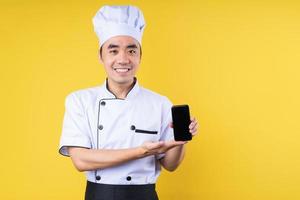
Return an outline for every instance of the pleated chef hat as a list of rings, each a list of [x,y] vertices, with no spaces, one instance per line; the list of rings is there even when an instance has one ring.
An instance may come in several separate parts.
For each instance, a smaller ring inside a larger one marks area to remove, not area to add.
[[[126,36],[130,36],[137,40],[141,45],[142,36],[145,25],[143,14],[137,7],[133,6],[102,6],[96,14],[93,19],[94,29],[99,39],[100,48],[109,38],[122,35]]]

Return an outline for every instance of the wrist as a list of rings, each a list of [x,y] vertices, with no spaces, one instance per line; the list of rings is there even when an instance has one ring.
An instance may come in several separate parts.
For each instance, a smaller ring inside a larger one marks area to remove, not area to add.
[[[147,149],[141,146],[136,148],[136,153],[138,154],[136,154],[138,158],[142,158],[146,156],[147,156],[148,153]]]

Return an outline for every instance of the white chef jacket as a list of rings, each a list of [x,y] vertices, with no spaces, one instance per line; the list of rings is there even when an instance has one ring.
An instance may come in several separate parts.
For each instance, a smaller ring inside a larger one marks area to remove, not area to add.
[[[165,141],[174,140],[173,129],[168,126],[171,121],[171,108],[172,104],[167,98],[142,87],[141,88],[135,78],[135,85],[130,91],[125,99],[116,98],[107,88],[107,81],[101,86],[80,90],[73,92],[66,97],[65,106],[65,112],[59,150],[62,155],[69,156],[67,147],[80,147],[92,149],[122,149],[138,147],[146,141]],[[149,156],[139,159],[130,161],[120,165],[108,168],[85,172],[88,181],[97,183],[125,185],[132,184],[151,184],[155,183],[159,175],[161,168],[158,159],[162,158],[165,154],[161,154],[157,156]]]

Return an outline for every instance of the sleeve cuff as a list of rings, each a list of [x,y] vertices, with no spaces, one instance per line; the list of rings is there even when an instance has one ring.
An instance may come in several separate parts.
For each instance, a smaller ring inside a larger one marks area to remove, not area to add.
[[[83,138],[77,139],[79,138],[63,138],[61,141],[59,149],[59,153],[64,156],[69,156],[68,147],[79,147],[84,148],[91,149],[91,146],[89,140],[84,140]]]
[[[159,160],[165,157],[165,153],[161,154],[158,154],[156,157],[157,160]]]

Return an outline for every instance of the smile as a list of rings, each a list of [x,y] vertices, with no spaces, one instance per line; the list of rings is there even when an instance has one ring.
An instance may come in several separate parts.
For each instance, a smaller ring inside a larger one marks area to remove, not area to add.
[[[130,71],[130,68],[114,68],[115,71],[118,72],[122,73]]]

